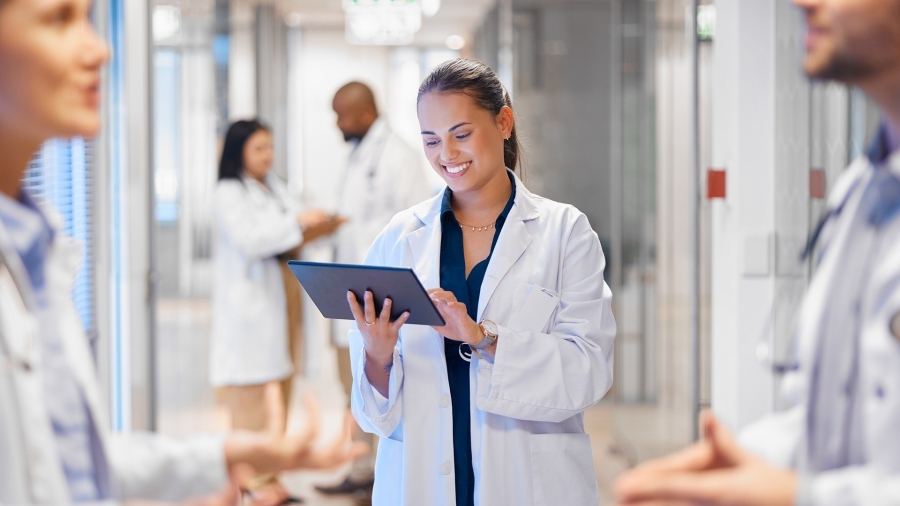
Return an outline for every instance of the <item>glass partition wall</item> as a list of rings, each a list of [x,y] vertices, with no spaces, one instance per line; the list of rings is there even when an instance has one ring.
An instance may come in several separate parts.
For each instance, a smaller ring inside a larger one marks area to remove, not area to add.
[[[227,62],[229,55],[229,2],[203,1],[160,0],[153,3],[153,82],[154,144],[153,191],[155,202],[151,218],[156,237],[156,271],[157,297],[154,312],[157,327],[155,396],[157,405],[156,426],[161,433],[180,435],[225,428],[228,422],[216,407],[214,392],[208,385],[208,338],[210,318],[209,298],[212,254],[211,198],[216,178],[220,138],[227,124]]]

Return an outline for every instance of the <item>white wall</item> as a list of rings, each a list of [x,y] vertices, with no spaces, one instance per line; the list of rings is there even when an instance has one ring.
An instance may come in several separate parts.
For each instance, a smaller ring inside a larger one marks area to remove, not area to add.
[[[125,3],[126,48],[125,101],[127,109],[127,160],[123,168],[127,173],[127,227],[120,228],[118,232],[127,237],[129,298],[130,313],[126,330],[130,335],[122,337],[130,342],[132,373],[131,378],[132,400],[132,429],[147,429],[155,427],[155,407],[153,394],[154,354],[150,291],[151,261],[151,191],[152,187],[150,89],[149,22],[149,6],[144,2],[130,1]]]
[[[256,76],[256,48],[254,31],[255,9],[255,3],[251,0],[231,0],[231,25],[229,55],[228,83],[229,87],[229,120],[249,119],[255,117],[257,113]]]
[[[776,408],[777,379],[767,360],[760,360],[759,351],[781,349],[790,338],[790,320],[771,322],[775,306],[783,316],[793,313],[805,285],[805,270],[796,263],[808,223],[809,85],[799,69],[801,23],[795,9],[780,0],[719,0],[714,54],[713,119],[713,166],[727,169],[727,200],[712,202],[712,406],[715,412],[734,428],[741,428]],[[779,361],[782,356],[768,356]]]
[[[385,91],[387,83],[388,51],[386,47],[366,46],[350,46],[344,40],[344,34],[342,29],[304,29],[300,40],[292,38],[294,44],[300,43],[299,60],[295,57],[290,60],[299,64],[299,72],[292,72],[293,82],[289,83],[288,99],[294,101],[299,97],[299,109],[291,108],[301,119],[299,124],[299,135],[303,148],[301,153],[292,153],[300,158],[289,159],[289,175],[301,177],[304,196],[310,205],[330,209],[336,206],[337,186],[340,173],[348,155],[349,149],[335,123],[336,118],[331,107],[333,95],[342,85],[354,80],[364,82],[372,88],[379,106],[385,103]],[[292,131],[289,135],[289,143],[298,133]]]

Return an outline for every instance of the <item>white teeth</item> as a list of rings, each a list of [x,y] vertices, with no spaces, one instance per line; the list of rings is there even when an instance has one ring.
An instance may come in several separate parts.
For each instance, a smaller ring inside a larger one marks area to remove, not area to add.
[[[471,162],[470,162],[454,167],[446,167],[446,169],[449,173],[453,174],[457,174],[461,172],[470,166]]]

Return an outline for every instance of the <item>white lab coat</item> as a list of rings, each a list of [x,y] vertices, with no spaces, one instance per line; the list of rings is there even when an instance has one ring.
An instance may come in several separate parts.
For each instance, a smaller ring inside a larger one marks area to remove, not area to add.
[[[252,178],[220,180],[215,191],[215,219],[216,243],[212,300],[210,358],[210,382],[214,386],[262,384],[269,381],[280,380],[291,374],[293,368],[289,354],[287,335],[287,312],[282,273],[275,256],[302,244],[302,233],[296,217],[302,210],[299,201],[290,195],[285,185],[273,174],[267,178],[268,189]]]
[[[370,246],[395,214],[423,201],[436,193],[422,164],[422,156],[394,132],[385,120],[378,119],[350,154],[339,189],[337,213],[349,219],[334,236],[335,263],[359,264],[363,261]],[[346,348],[349,322],[336,319],[334,334],[335,343]]]
[[[872,279],[864,289],[860,310],[861,315],[858,394],[862,420],[863,437],[856,441],[850,434],[842,434],[851,441],[850,454],[865,456],[866,463],[810,475],[806,470],[817,466],[814,462],[806,463],[807,409],[810,393],[810,369],[816,355],[821,325],[825,322],[829,294],[842,288],[836,285],[835,276],[848,261],[840,256],[844,244],[854,240],[857,214],[862,194],[873,172],[870,161],[862,156],[842,175],[829,199],[829,207],[833,209],[846,202],[840,214],[829,223],[820,240],[827,248],[802,306],[797,331],[800,368],[786,383],[795,387],[787,396],[797,400],[796,406],[784,412],[769,416],[744,430],[740,440],[745,447],[779,466],[798,469],[802,477],[798,505],[833,506],[883,506],[900,504],[900,339],[891,333],[891,321],[900,310],[900,219],[895,219],[881,228],[882,241],[876,254]],[[900,155],[894,154],[888,162],[894,174],[900,174]],[[838,406],[847,399],[844,392],[834,392],[831,402]],[[819,370],[838,375],[837,367],[822,363]]]
[[[58,316],[61,338],[74,377],[80,386],[109,463],[109,484],[116,499],[143,498],[172,501],[215,492],[228,483],[221,436],[210,436],[178,441],[158,435],[135,433],[111,435],[107,424],[108,416],[102,407],[100,391],[95,379],[94,364],[88,341],[71,297],[76,272],[81,260],[80,245],[57,232],[46,266],[48,297]],[[17,506],[34,504],[55,505],[69,504],[71,500],[44,399],[41,378],[41,359],[38,346],[33,302],[34,298],[28,276],[4,229],[0,223],[0,504]],[[48,212],[51,223],[58,224],[60,219]]]
[[[613,379],[613,342],[616,329],[610,305],[611,293],[603,278],[605,261],[598,238],[583,214],[570,205],[561,204],[531,194],[518,179],[515,202],[498,239],[483,282],[477,315],[499,324],[499,338],[495,358],[482,360],[473,357],[470,369],[472,442],[476,505],[557,506],[595,506],[599,500],[589,438],[583,431],[583,411],[603,398]],[[363,429],[381,436],[377,456],[374,506],[422,505],[455,506],[452,415],[442,336],[428,326],[407,325],[402,328],[391,372],[389,399],[382,399],[366,380],[362,336],[355,328],[350,334],[354,381],[352,397],[352,411]],[[439,195],[396,216],[370,249],[366,264],[412,267],[426,288],[439,287],[441,228]]]

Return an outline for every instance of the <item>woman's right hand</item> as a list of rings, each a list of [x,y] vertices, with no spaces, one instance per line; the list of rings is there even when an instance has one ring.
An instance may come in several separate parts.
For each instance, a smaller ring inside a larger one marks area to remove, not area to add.
[[[398,341],[400,328],[408,320],[410,313],[406,310],[395,322],[390,321],[392,302],[390,298],[385,298],[380,314],[376,316],[373,293],[366,290],[362,308],[356,296],[352,291],[348,291],[347,295],[350,308],[363,338],[366,357],[366,374],[371,385],[387,399],[391,365],[393,361],[393,352]]]
[[[303,213],[297,214],[297,220],[303,232],[303,237],[304,243],[308,243],[320,238],[330,235],[346,222],[346,218],[333,216],[320,210],[314,210]]]

